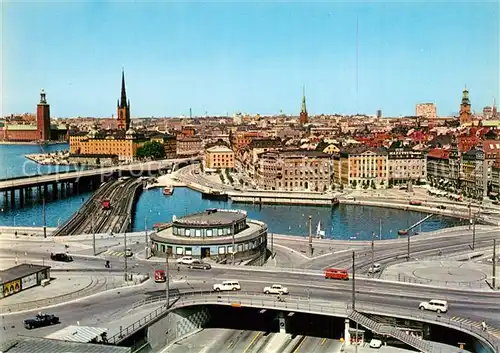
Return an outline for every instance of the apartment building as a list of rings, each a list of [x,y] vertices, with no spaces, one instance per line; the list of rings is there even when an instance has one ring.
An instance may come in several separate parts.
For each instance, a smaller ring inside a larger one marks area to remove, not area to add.
[[[303,191],[307,190],[312,191],[326,191],[330,189],[333,178],[331,164],[331,156],[319,151],[289,150],[291,151],[279,151],[265,152],[259,155],[256,171],[255,178],[257,185],[262,188],[268,190]]]
[[[426,180],[426,175],[427,175],[425,154],[421,151],[416,151],[406,146],[402,146],[398,143],[393,143],[387,151],[388,153],[388,173],[389,183],[395,185],[408,183],[410,181],[415,182],[421,180]]]
[[[235,159],[234,152],[229,148],[225,146],[215,146],[208,148],[205,152],[205,164],[207,168],[212,169],[233,169],[235,164]]]
[[[333,168],[336,172],[340,168],[340,177],[336,179],[343,185],[347,185],[354,188],[374,186],[380,188],[384,188],[388,186],[389,175],[388,164],[388,151],[384,148],[374,148],[363,145],[345,148],[341,150],[338,162],[333,161]],[[338,165],[340,162],[340,167]]]

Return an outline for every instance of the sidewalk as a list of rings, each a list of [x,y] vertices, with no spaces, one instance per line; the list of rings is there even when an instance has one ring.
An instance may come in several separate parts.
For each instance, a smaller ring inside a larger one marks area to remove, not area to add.
[[[39,285],[8,297],[3,298],[0,302],[0,313],[14,312],[19,311],[30,310],[63,303],[72,300],[108,290],[141,283],[138,277],[129,282],[125,282],[123,275],[99,275],[77,274],[54,273],[50,276],[54,278],[49,285],[43,287]]]

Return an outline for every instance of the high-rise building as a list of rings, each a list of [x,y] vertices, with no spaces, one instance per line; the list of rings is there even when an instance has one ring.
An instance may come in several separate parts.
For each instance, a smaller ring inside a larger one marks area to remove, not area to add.
[[[433,103],[421,103],[416,105],[416,116],[421,117],[428,119],[435,119],[437,116],[437,112],[436,105]]]
[[[117,126],[119,130],[127,131],[130,126],[130,100],[127,101],[126,90],[125,85],[124,72],[122,69],[122,78],[121,93],[121,97],[117,104],[117,118],[118,122]]]
[[[469,96],[469,92],[465,86],[463,93],[461,104],[460,107],[459,120],[461,125],[472,122],[472,117],[471,106]]]
[[[299,119],[300,123],[303,125],[308,123],[308,115],[306,106],[305,89],[304,87],[303,90],[302,104]]]

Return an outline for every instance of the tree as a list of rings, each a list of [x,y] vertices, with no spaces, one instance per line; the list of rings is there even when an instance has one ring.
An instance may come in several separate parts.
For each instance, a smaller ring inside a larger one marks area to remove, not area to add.
[[[376,186],[374,181],[372,179],[371,183],[371,187],[372,189],[376,189]]]
[[[143,146],[139,147],[137,150],[137,157],[142,159],[146,158],[159,159],[164,157],[165,155],[164,146],[160,143],[156,141],[147,141],[149,142],[145,142]]]
[[[355,190],[357,186],[357,181],[355,180],[353,180],[352,182],[352,186]]]

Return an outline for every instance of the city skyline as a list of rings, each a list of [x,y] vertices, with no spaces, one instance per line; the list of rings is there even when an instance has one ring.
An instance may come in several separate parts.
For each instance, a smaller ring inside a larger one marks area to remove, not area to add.
[[[499,95],[498,5],[494,2],[470,3],[340,3],[289,4],[260,2],[248,3],[103,3],[85,2],[16,4],[7,2],[3,6],[3,47],[10,49],[2,55],[2,114],[31,112],[41,88],[46,90],[53,115],[62,117],[85,116],[107,117],[116,114],[114,105],[120,94],[121,69],[125,69],[128,96],[131,100],[131,117],[188,115],[191,107],[194,116],[232,114],[239,111],[246,113],[277,114],[282,110],[285,114],[299,115],[302,95],[302,86],[306,87],[307,107],[310,114],[374,114],[380,108],[385,116],[414,115],[416,103],[431,102],[436,103],[439,116],[457,113],[464,85],[470,90],[472,109],[477,112]]]

